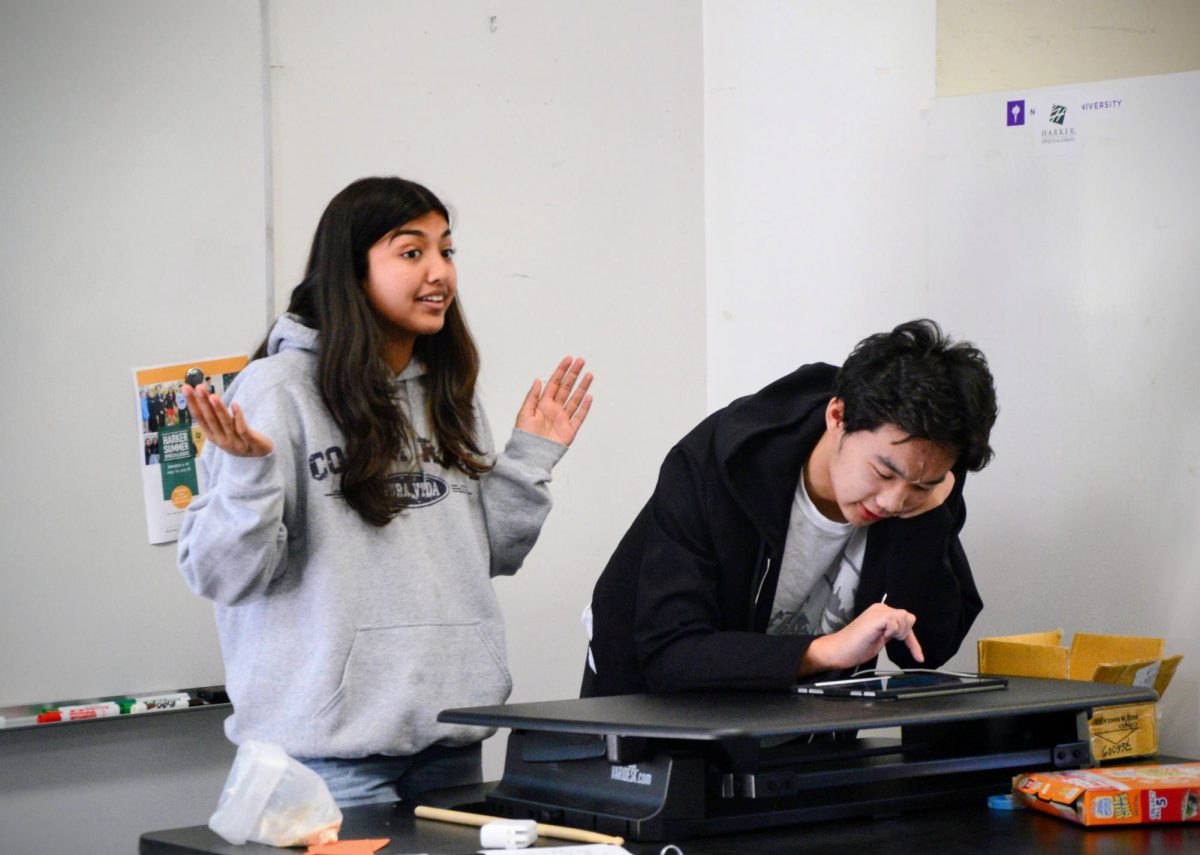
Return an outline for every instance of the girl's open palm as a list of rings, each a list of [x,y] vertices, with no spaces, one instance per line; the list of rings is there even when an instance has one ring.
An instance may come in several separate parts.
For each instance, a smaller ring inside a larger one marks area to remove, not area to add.
[[[235,402],[229,410],[217,395],[209,392],[205,383],[195,388],[185,383],[182,388],[189,410],[205,435],[206,440],[214,443],[229,454],[244,457],[261,457],[271,453],[274,443],[266,436],[248,426],[239,405]]]
[[[586,393],[594,377],[589,373],[579,379],[586,360],[567,356],[560,362],[543,388],[541,380],[535,380],[521,407],[516,420],[516,428],[540,436],[567,446],[571,445],[591,406],[592,396]]]

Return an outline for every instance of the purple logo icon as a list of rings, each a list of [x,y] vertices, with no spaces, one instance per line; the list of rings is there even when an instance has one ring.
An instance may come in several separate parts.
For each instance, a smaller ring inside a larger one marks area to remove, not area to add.
[[[1007,126],[1020,126],[1025,124],[1025,100],[1007,101]]]

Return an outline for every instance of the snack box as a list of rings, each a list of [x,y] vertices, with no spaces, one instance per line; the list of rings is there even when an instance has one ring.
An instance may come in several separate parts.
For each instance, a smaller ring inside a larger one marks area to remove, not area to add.
[[[1036,810],[1087,826],[1200,821],[1200,762],[1166,765],[1142,765],[1056,772],[1032,772],[1016,776],[1013,781],[1013,799]]]
[[[1069,649],[1062,645],[1063,629],[1052,631],[981,639],[978,643],[978,671],[983,674],[1069,679],[1154,688],[1161,698],[1180,663],[1181,656],[1164,657],[1164,640],[1159,638],[1076,633]],[[1089,723],[1092,752],[1097,761],[1121,760],[1158,754],[1157,711],[1154,702],[1096,708]]]

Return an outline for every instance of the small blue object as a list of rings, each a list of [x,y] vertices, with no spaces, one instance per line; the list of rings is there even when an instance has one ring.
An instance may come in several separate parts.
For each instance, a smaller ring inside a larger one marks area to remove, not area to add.
[[[1013,798],[1012,794],[990,795],[987,801],[989,809],[998,810],[1017,810],[1024,809],[1024,805]]]

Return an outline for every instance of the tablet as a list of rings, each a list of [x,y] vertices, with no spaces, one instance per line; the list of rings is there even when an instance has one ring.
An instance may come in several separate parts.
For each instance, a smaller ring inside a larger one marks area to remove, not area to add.
[[[1006,689],[1008,680],[1002,677],[946,672],[916,670],[905,672],[886,672],[846,679],[794,685],[792,689],[793,693],[843,697],[881,699],[887,700],[946,695]]]

